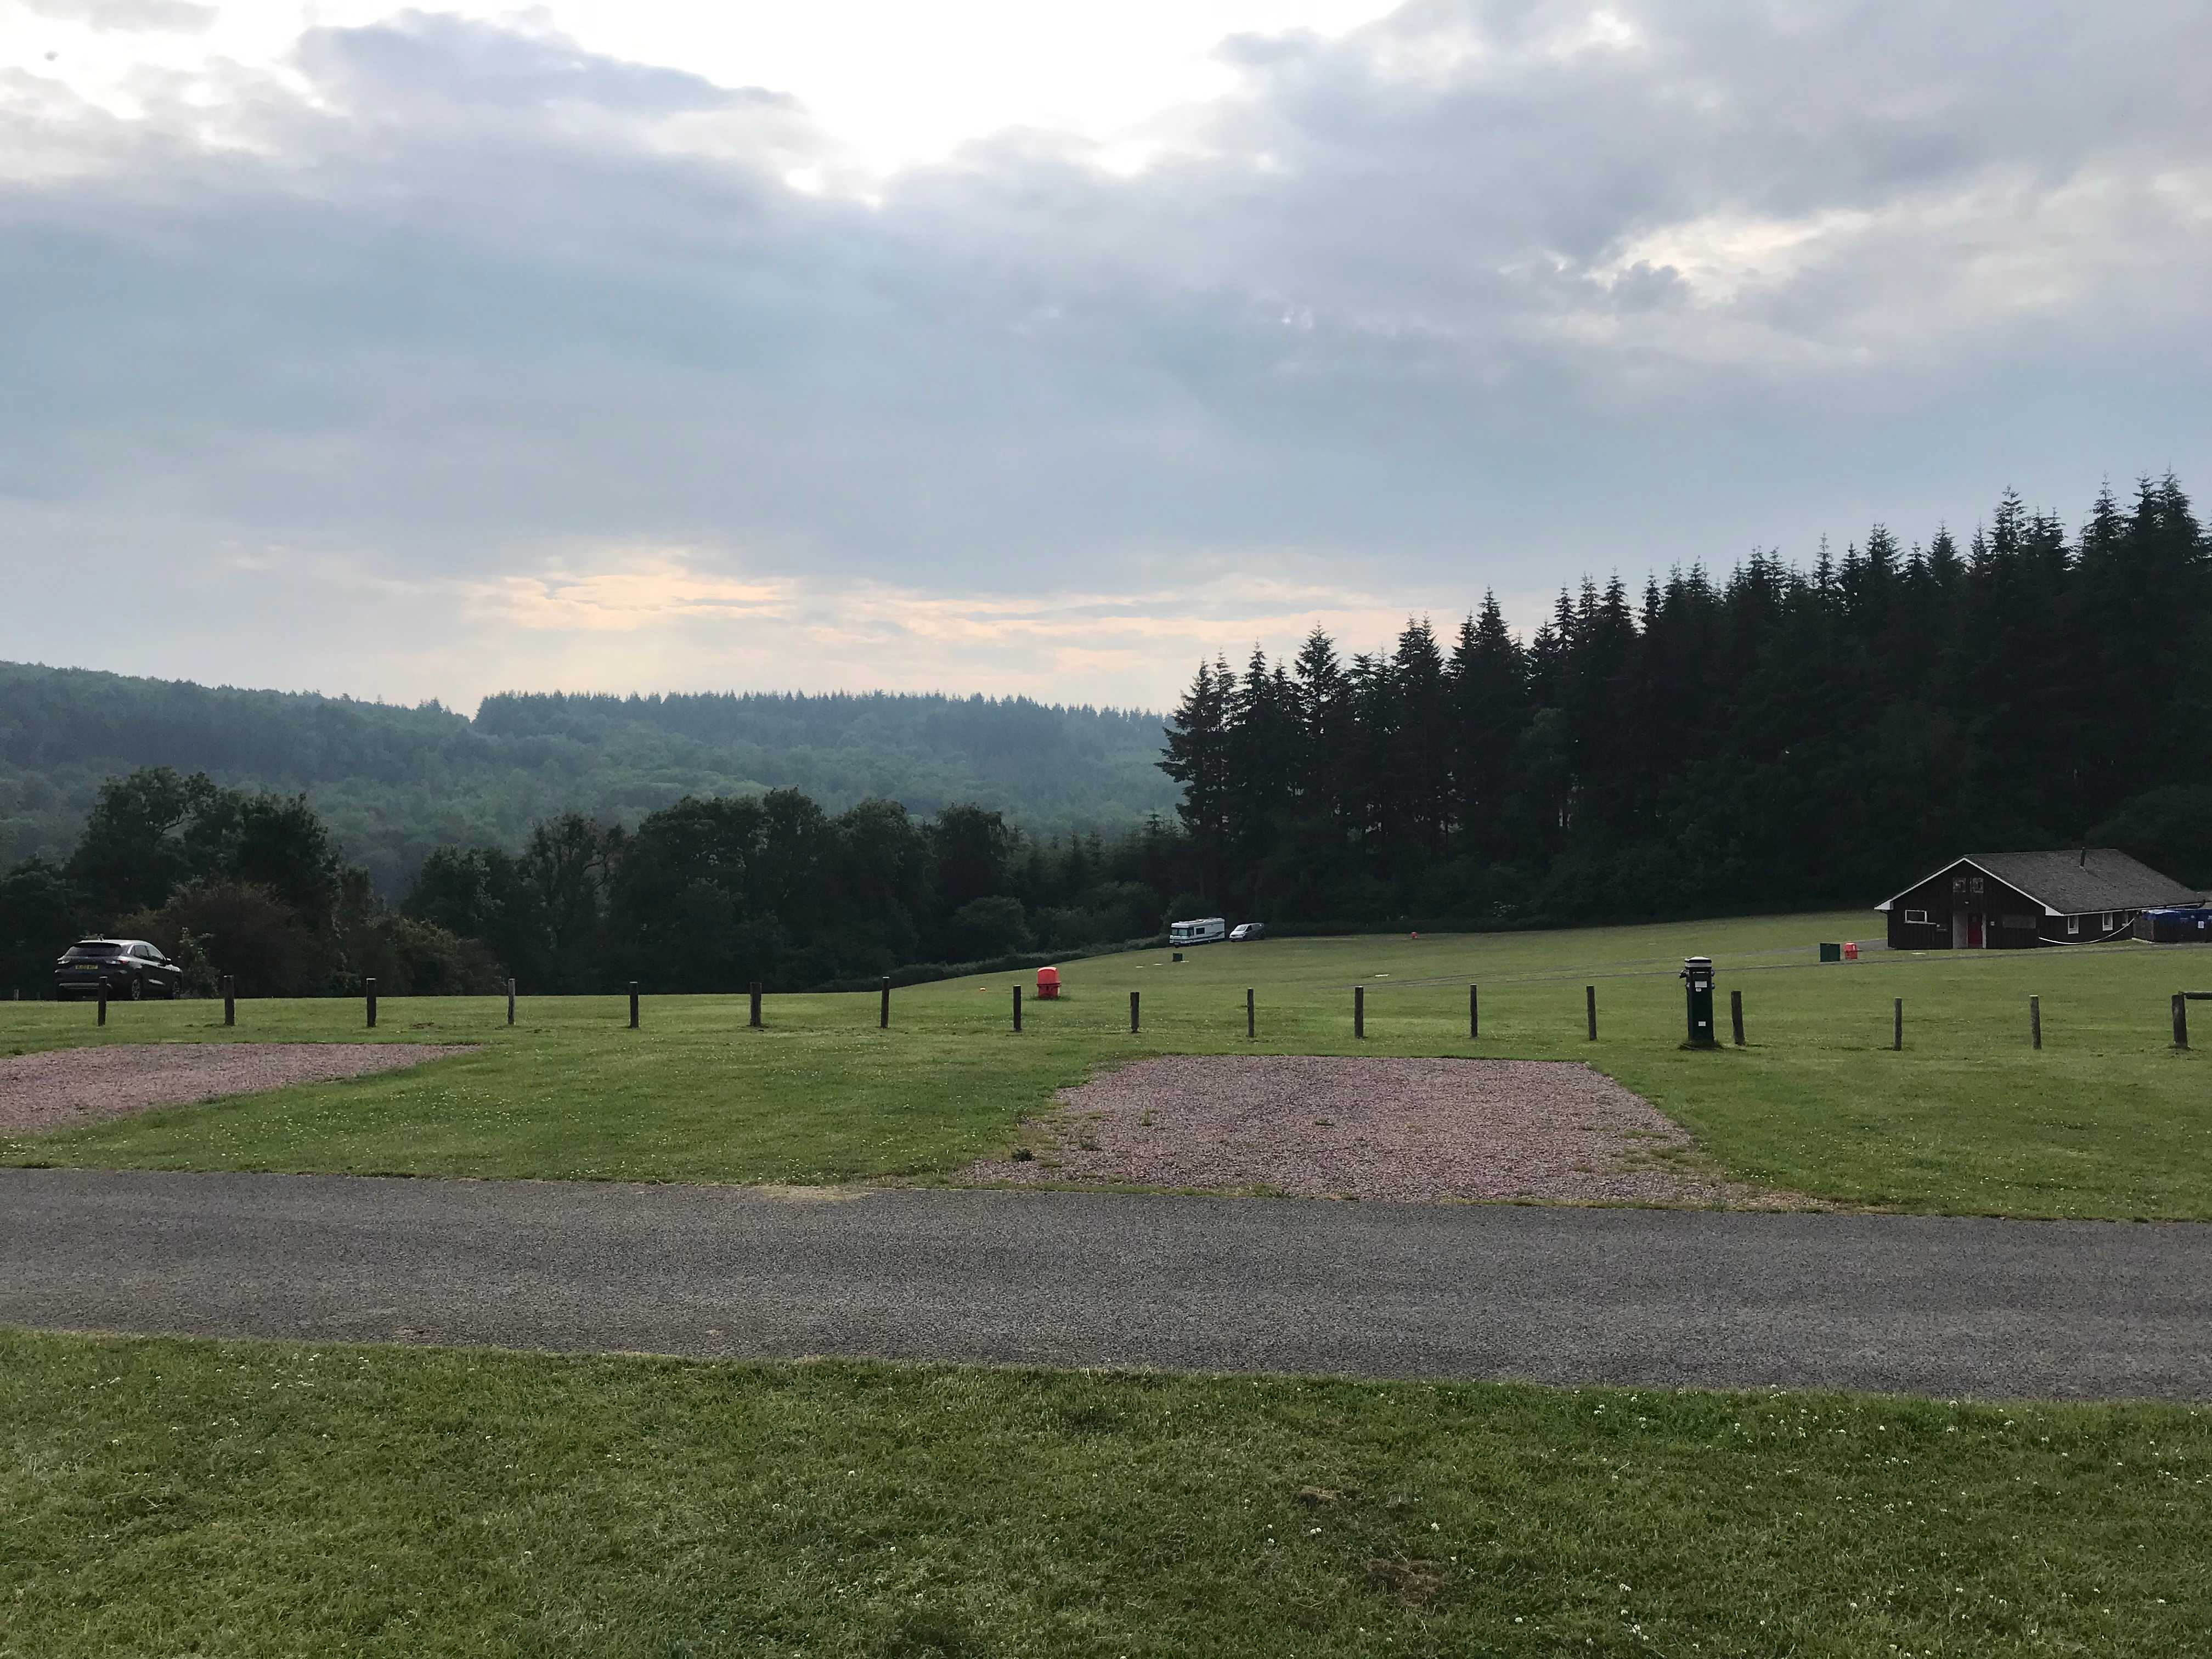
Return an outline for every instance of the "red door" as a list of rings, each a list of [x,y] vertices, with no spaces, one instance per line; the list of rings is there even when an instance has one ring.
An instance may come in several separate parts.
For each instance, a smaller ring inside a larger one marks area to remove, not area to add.
[[[1967,938],[1968,948],[1983,948],[1984,945],[1984,918],[1982,913],[1972,910],[1967,916]]]

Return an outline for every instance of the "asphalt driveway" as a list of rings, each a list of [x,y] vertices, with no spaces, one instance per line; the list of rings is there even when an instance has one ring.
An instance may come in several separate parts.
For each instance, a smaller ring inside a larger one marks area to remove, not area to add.
[[[2212,1226],[1850,1215],[1378,1204],[990,1190],[886,1190],[839,1196],[696,1187],[0,1169],[0,1322],[40,1328],[747,1357],[832,1355],[1019,1364],[1527,1380],[1565,1384],[1868,1389],[1953,1397],[2212,1399]]]

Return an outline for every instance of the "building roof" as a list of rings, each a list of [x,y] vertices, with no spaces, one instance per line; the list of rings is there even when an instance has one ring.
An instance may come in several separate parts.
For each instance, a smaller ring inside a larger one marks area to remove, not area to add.
[[[1959,858],[1875,908],[1887,912],[1899,898],[1961,865],[1971,865],[2042,904],[2047,915],[2059,915],[2197,903],[2202,896],[2114,848],[2079,848],[2059,851],[1975,854]]]

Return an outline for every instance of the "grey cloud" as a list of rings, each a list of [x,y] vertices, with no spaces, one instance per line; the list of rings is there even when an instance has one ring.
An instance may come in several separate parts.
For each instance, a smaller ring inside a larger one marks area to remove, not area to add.
[[[191,3],[186,0],[22,0],[28,9],[38,15],[62,21],[82,22],[99,31],[125,33],[148,32],[202,33],[212,24],[217,13],[213,6]]]
[[[2076,510],[2100,475],[2202,456],[2212,420],[2181,388],[2212,353],[2199,295],[2212,261],[2212,126],[2197,83],[2142,70],[2212,56],[2212,26],[2197,6],[1983,9],[1899,3],[1837,10],[1683,4],[1623,8],[1633,34],[1608,40],[1583,7],[1421,4],[1340,42],[1305,36],[1230,42],[1245,89],[1185,125],[1196,144],[1131,177],[1103,171],[1071,142],[1012,135],[890,181],[872,205],[794,190],[785,175],[836,152],[791,99],[596,57],[556,36],[422,15],[302,40],[312,100],[267,82],[233,86],[225,144],[202,143],[195,88],[179,85],[144,124],[30,113],[0,89],[0,143],[40,164],[0,190],[0,308],[40,325],[0,336],[0,380],[28,393],[0,406],[0,533],[156,538],[165,556],[219,544],[313,548],[393,572],[514,569],[599,544],[680,544],[759,568],[873,577],[942,588],[1131,586],[1211,568],[1329,572],[1370,590],[1503,587],[1852,533],[1881,514],[1910,533],[1971,515],[2008,481]]]
[[[308,29],[296,52],[301,66],[322,88],[370,104],[418,109],[443,106],[490,111],[510,119],[517,110],[568,102],[646,116],[753,104],[793,111],[797,100],[759,88],[730,89],[680,70],[614,60],[586,52],[563,35],[495,26],[449,15],[408,9],[368,27]]]

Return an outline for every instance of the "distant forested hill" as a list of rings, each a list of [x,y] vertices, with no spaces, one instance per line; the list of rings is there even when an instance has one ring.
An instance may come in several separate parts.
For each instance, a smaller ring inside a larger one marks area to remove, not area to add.
[[[412,708],[313,695],[220,688],[20,664],[0,664],[0,866],[36,854],[58,859],[70,848],[102,777],[151,764],[207,773],[226,785],[307,792],[340,837],[349,860],[368,866],[380,888],[394,893],[432,847],[451,844],[520,845],[532,822],[570,809],[628,823],[686,794],[720,795],[796,787],[834,812],[872,795],[896,799],[921,814],[965,801],[1002,811],[1010,823],[1036,832],[1127,824],[1173,807],[1178,792],[1157,769],[1164,728],[1158,714],[1006,700],[895,695],[499,696],[485,700],[474,720],[433,703]]]

